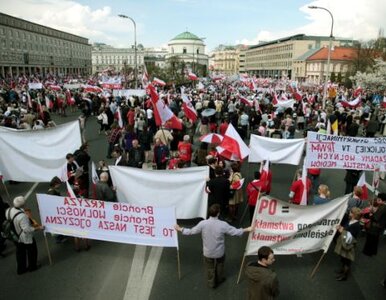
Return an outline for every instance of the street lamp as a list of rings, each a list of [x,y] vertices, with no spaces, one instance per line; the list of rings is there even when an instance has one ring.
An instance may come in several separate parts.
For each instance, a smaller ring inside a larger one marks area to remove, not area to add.
[[[136,32],[136,24],[133,18],[130,17],[122,14],[117,15],[122,18],[129,19],[133,22],[134,28],[134,56],[135,68],[134,72],[135,78],[135,86],[136,90],[138,86],[138,81],[137,83],[138,77],[137,79],[138,75],[137,56],[137,49]]]
[[[326,80],[325,80],[323,96],[322,108],[325,109],[325,104],[327,96],[327,87],[328,81],[330,77],[330,67],[331,51],[332,45],[333,33],[334,19],[332,13],[327,9],[323,7],[315,6],[308,6],[308,8],[313,9],[319,9],[327,11],[331,17],[331,29],[329,41],[328,55],[327,64],[327,69]]]

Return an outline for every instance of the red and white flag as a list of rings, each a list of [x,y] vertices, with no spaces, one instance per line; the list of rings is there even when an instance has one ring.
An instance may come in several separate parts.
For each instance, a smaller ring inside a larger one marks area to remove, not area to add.
[[[123,128],[123,122],[122,118],[121,109],[119,105],[116,111],[115,116],[115,117],[117,120],[118,124],[120,128]]]
[[[146,88],[148,84],[149,80],[149,76],[147,70],[146,65],[144,62],[143,71],[142,78],[142,82],[143,88]]]
[[[246,98],[240,95],[238,95],[240,102],[245,104],[246,105],[250,107],[253,107],[253,101],[249,100]]]
[[[51,103],[50,105],[51,102],[48,96],[45,96],[45,104],[47,108],[51,108]]]
[[[361,187],[362,189],[362,193],[361,200],[368,200],[368,190],[366,182],[365,172],[363,171],[361,176],[358,181],[357,186]]]
[[[99,183],[99,177],[96,171],[96,167],[94,162],[92,160],[91,167],[91,171],[92,187],[92,192],[94,197],[92,198],[96,199],[96,185],[98,181]]]
[[[30,95],[28,91],[27,90],[27,95],[28,107],[31,108],[32,108],[32,100]]]
[[[263,166],[262,167],[260,177],[260,181],[263,182],[264,182],[264,186],[267,187],[269,183],[268,181],[269,173],[269,160],[266,160]]]
[[[166,84],[164,81],[156,77],[155,76],[152,82],[153,85],[165,86]]]
[[[182,130],[182,123],[174,114],[169,107],[165,104],[163,100],[161,100],[154,87],[152,84],[149,84],[147,88],[148,93],[150,96],[153,104],[155,120],[157,126],[165,125],[165,124],[172,128],[178,129]]]
[[[353,97],[356,98],[360,96],[362,94],[363,90],[359,85],[354,91],[353,93]]]
[[[70,198],[77,198],[75,194],[68,181],[66,181],[67,193]]]
[[[197,119],[197,113],[190,100],[183,90],[185,90],[182,86],[181,91],[181,97],[183,101],[182,106],[186,117],[192,121],[193,122],[195,122]]]
[[[250,153],[250,149],[249,148],[244,142],[233,126],[232,124],[229,124],[224,136],[224,137],[220,145],[219,145],[221,152],[219,150],[219,154],[229,159],[233,157],[237,160],[242,160],[247,157]]]
[[[309,190],[308,192],[307,187],[307,171],[306,164],[303,164],[302,174],[303,192],[302,197],[300,203],[300,205],[307,205],[308,200],[307,198]]]
[[[359,95],[357,98],[351,101],[341,101],[342,106],[345,107],[355,108],[361,104],[361,98]]]
[[[195,74],[191,72],[189,72],[188,75],[188,79],[193,80],[193,81],[198,80],[198,76]]]
[[[230,188],[234,190],[238,190],[242,188],[243,184],[244,184],[245,178],[241,178],[241,179],[233,183]]]
[[[278,100],[276,92],[273,92],[273,96],[272,103],[275,107],[278,103]]]
[[[386,108],[386,95],[385,97],[384,95],[383,100],[381,104],[383,108]]]

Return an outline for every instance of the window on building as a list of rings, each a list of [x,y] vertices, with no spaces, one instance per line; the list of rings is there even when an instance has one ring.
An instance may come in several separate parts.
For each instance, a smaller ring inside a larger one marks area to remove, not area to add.
[[[199,54],[199,48],[197,48],[196,53],[197,54]]]
[[[187,52],[187,51],[186,47],[183,47],[183,54],[186,54]]]

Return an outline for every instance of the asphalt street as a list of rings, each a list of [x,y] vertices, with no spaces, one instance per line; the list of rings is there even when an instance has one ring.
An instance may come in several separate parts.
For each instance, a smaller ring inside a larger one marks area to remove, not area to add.
[[[54,238],[47,234],[49,248],[53,259],[53,265],[49,265],[43,234],[39,231],[36,235],[42,268],[35,272],[17,276],[16,272],[15,247],[8,242],[5,259],[0,257],[0,300],[9,299],[49,300],[54,299],[82,299],[86,300],[103,299],[115,300],[130,299],[151,299],[155,300],[172,299],[246,299],[246,280],[243,275],[240,283],[236,284],[238,274],[246,243],[247,236],[226,238],[226,281],[215,290],[207,288],[202,253],[201,236],[179,236],[179,253],[181,265],[181,280],[177,277],[177,249],[148,247],[97,241],[92,241],[90,251],[75,252],[72,239],[57,245]],[[322,253],[307,254],[301,257],[291,256],[277,256],[273,267],[278,274],[281,293],[278,299],[332,299],[371,300],[386,299],[386,290],[379,283],[386,274],[386,235],[381,238],[378,256],[369,258],[361,254],[365,236],[361,235],[357,250],[357,259],[353,266],[352,274],[346,282],[336,282],[334,271],[339,265],[339,259],[331,246],[314,278],[310,279],[310,274]],[[273,179],[272,196],[287,201],[290,185],[297,166],[273,165]],[[107,147],[106,136],[98,135],[97,122],[92,116],[88,122],[86,136],[89,143],[92,160],[96,162],[106,157]],[[320,182],[329,185],[333,199],[343,194],[345,187],[343,170],[323,170]],[[47,192],[49,183],[39,183],[30,194],[27,202],[35,217],[39,220],[39,215],[35,194]],[[6,184],[12,198],[18,195],[26,195],[35,184],[31,183],[12,184]],[[249,182],[258,165],[245,163],[241,171]],[[77,118],[78,113],[73,113],[67,118],[55,117],[58,123],[66,122]],[[193,226],[199,220],[182,221],[183,226]],[[380,191],[386,191],[386,183],[382,181]],[[248,256],[249,261],[257,258]],[[243,226],[248,225],[245,220]],[[371,178],[369,173],[367,181]]]

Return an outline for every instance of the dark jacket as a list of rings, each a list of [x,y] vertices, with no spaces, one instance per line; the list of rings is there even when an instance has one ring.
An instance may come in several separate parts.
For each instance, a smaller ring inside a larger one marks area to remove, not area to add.
[[[208,193],[209,191],[208,199],[209,203],[208,207],[213,204],[217,204],[224,205],[224,204],[229,202],[229,194],[230,184],[229,180],[222,176],[220,176],[212,179],[208,181],[207,186],[209,190]]]
[[[141,146],[135,147],[137,148],[132,147],[128,152],[129,159],[128,160],[128,166],[138,168],[142,168],[142,164],[144,163],[145,159],[145,153]]]
[[[99,200],[111,202],[116,202],[116,196],[114,191],[109,187],[108,183],[99,181],[96,185],[96,196],[97,200]]]
[[[251,262],[246,268],[245,272],[248,279],[247,296],[247,300],[269,300],[273,299],[279,295],[279,284],[276,273],[270,269],[261,265],[256,262]]]

